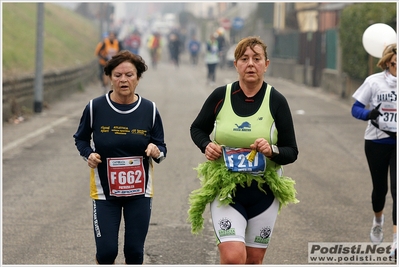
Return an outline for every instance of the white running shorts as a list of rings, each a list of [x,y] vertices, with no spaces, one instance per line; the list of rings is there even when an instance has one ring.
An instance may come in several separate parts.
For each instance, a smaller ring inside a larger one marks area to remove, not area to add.
[[[279,203],[277,199],[274,200],[271,206],[260,214],[252,218],[247,221],[242,214],[241,214],[235,209],[229,205],[222,206],[216,198],[210,205],[210,209],[214,228],[218,243],[232,241],[239,241],[244,242],[246,246],[258,248],[267,248],[269,244],[274,226],[277,216],[279,207]]]

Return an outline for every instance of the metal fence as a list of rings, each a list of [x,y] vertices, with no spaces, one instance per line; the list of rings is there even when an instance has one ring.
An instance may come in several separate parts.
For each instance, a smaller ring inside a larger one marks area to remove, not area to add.
[[[312,86],[320,86],[323,69],[337,69],[337,29],[333,29],[323,32],[308,32],[302,33],[298,32],[282,33],[275,33],[275,46],[273,52],[273,56],[274,58],[295,60],[297,64],[305,66],[305,71],[312,71],[312,78],[313,76]]]
[[[96,60],[80,67],[67,69],[62,71],[52,71],[44,73],[43,78],[43,101],[49,103],[78,90],[82,90],[85,85],[98,79],[98,64]],[[12,117],[22,115],[20,114],[24,109],[27,113],[33,109],[34,97],[34,87],[35,79],[34,75],[30,75],[23,77],[3,77],[2,91],[3,116],[3,120],[7,120]]]

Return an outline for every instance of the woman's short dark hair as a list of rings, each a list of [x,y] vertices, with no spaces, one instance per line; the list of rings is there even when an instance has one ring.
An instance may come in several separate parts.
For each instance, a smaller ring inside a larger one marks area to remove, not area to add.
[[[129,51],[125,50],[122,50],[115,55],[108,61],[107,62],[104,68],[104,74],[110,77],[112,75],[112,71],[119,65],[124,62],[129,62],[133,64],[136,67],[137,71],[137,75],[138,79],[141,78],[142,74],[148,69],[148,67],[142,57],[138,55],[134,54]]]

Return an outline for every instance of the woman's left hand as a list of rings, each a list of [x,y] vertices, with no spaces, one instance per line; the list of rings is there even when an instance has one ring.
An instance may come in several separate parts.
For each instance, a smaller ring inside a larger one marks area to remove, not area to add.
[[[153,143],[149,143],[146,150],[145,149],[146,154],[148,157],[157,158],[160,156],[160,151],[158,147],[154,144]]]
[[[254,150],[256,150],[261,153],[267,157],[271,157],[273,153],[272,152],[271,146],[266,139],[262,138],[257,138],[254,143],[250,145],[250,148]]]

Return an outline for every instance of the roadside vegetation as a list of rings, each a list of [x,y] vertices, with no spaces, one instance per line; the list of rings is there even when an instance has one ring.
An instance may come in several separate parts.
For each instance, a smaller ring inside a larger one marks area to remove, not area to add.
[[[91,61],[95,60],[94,51],[95,47],[99,40],[99,30],[95,23],[64,7],[51,3],[44,2],[44,36],[43,71],[58,70],[62,70],[90,63]],[[37,23],[37,3],[17,3],[10,2],[2,4],[2,35],[3,80],[10,76],[32,74],[35,72],[35,66]]]
[[[342,49],[343,71],[353,78],[364,80],[368,75],[369,55],[365,50],[362,43],[362,37],[365,30],[371,25],[375,23],[383,23],[389,25],[396,31],[397,15],[396,11],[397,9],[396,3],[379,3],[356,3],[345,8],[342,12],[339,31]],[[377,58],[372,58],[373,62],[373,73],[382,71],[376,65],[379,59]]]

